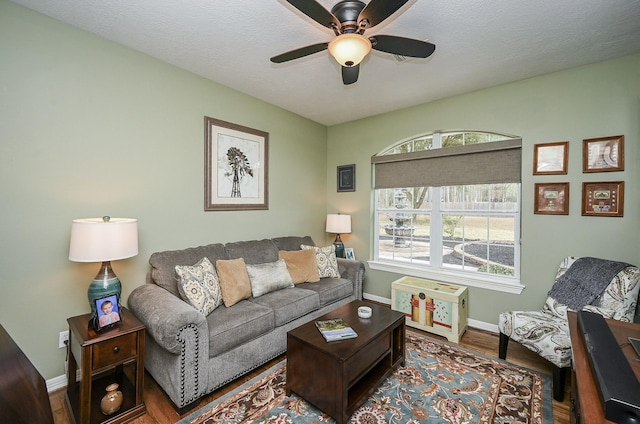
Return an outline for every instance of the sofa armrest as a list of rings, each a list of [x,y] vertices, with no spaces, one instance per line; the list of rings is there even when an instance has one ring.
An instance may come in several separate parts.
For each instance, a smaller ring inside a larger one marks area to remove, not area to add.
[[[147,328],[147,333],[162,347],[173,354],[180,354],[183,342],[181,332],[186,327],[196,328],[201,335],[199,349],[208,351],[208,335],[207,322],[204,316],[193,307],[162,288],[152,283],[147,283],[135,288],[128,298],[128,307],[132,312]]]
[[[363,281],[365,270],[364,264],[360,261],[349,260],[342,258],[337,258],[338,268],[341,277],[352,281],[354,285],[354,293],[357,300],[362,300],[363,296]]]

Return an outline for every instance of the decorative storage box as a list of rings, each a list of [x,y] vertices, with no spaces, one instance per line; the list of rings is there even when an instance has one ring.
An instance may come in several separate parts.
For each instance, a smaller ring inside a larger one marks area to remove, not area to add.
[[[402,312],[406,315],[406,325],[446,337],[449,341],[458,343],[467,326],[467,317],[468,291],[466,287],[411,277],[402,277],[392,283],[392,309]]]

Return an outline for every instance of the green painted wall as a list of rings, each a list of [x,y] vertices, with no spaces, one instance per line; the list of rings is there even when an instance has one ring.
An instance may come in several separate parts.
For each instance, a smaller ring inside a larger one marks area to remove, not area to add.
[[[523,188],[522,279],[527,288],[518,296],[471,288],[470,318],[496,323],[499,310],[540,307],[561,258],[567,255],[593,255],[640,263],[640,197],[637,186],[640,155],[640,54],[485,90],[328,128],[273,106],[56,21],[4,0],[0,2],[0,192],[2,198],[0,252],[0,321],[47,379],[63,375],[64,351],[57,348],[58,332],[65,330],[67,317],[89,312],[85,289],[99,268],[97,264],[80,264],[67,261],[70,223],[75,218],[108,215],[139,218],[140,255],[113,265],[124,284],[123,299],[138,285],[143,284],[151,252],[210,243],[293,234],[309,234],[320,243],[333,239],[324,232],[325,213],[341,212],[353,214],[353,233],[342,237],[362,261],[370,258],[371,186],[370,156],[399,140],[434,130],[473,129],[519,134],[523,139]],[[270,207],[268,211],[203,212],[203,119],[205,115],[270,132],[269,165]],[[581,181],[626,180],[625,218],[597,218],[580,216]],[[625,134],[626,170],[619,173],[581,174],[582,138]],[[570,140],[569,174],[565,177],[532,177],[533,143]],[[548,181],[571,182],[570,216],[533,215],[533,183]],[[390,297],[390,284],[398,275],[368,270],[364,291],[380,297]],[[356,163],[357,192],[336,194],[336,165]]]
[[[496,324],[499,311],[518,309],[539,309],[543,303],[561,259],[570,255],[603,257],[640,264],[640,171],[640,54],[517,82],[441,100],[329,128],[327,188],[328,192],[328,210],[352,214],[353,234],[343,236],[344,245],[353,247],[357,258],[363,260],[371,258],[371,172],[370,157],[395,142],[438,130],[476,129],[520,135],[523,141],[521,282],[527,287],[519,296],[470,287],[469,313],[470,318]],[[623,218],[581,217],[582,181],[611,181],[622,180],[626,182]],[[582,174],[582,139],[625,134],[625,172]],[[570,182],[570,216],[533,215],[533,191],[535,182]],[[566,140],[570,141],[568,175],[533,176],[533,144]],[[367,270],[364,292],[390,299],[390,284],[399,274]],[[356,163],[357,191],[353,193],[337,193],[335,189],[335,166]]]
[[[65,330],[67,317],[90,312],[85,290],[99,269],[99,264],[81,264],[67,261],[71,219],[106,215],[139,218],[139,256],[112,264],[123,283],[124,301],[135,286],[143,284],[151,252],[213,243],[294,234],[308,234],[323,243],[326,196],[326,127],[69,26],[4,0],[0,2],[0,227],[0,321],[47,380],[64,374],[64,349],[57,349],[59,332]],[[269,211],[203,212],[204,115],[269,132]]]

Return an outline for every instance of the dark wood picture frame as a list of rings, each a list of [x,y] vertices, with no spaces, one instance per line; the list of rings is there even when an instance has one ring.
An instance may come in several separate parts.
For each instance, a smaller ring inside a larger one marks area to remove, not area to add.
[[[344,192],[355,191],[356,188],[355,183],[355,164],[337,166],[337,192]]]
[[[583,182],[582,197],[582,216],[589,216],[623,217],[624,209],[624,181],[608,181],[604,182]]]
[[[587,139],[583,139],[583,173],[624,171],[624,136],[621,135],[607,137]]]
[[[557,142],[534,144],[534,151],[533,175],[546,175],[567,174],[568,166],[568,153],[569,141],[563,141],[561,142]]]
[[[205,126],[205,202],[204,211],[233,210],[268,210],[268,149],[269,133],[205,116],[204,122]]]
[[[552,183],[535,183],[534,214],[563,215],[569,215],[569,190],[570,184],[567,182],[556,182]]]

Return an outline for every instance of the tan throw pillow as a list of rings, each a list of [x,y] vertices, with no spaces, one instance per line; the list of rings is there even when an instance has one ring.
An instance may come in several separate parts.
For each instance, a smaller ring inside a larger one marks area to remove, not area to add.
[[[214,267],[206,256],[193,266],[183,266],[179,265],[175,266],[175,270],[180,279],[178,283],[178,290],[181,296],[185,301],[193,306],[201,313],[205,316],[209,315],[214,309],[221,305],[223,301],[219,281]]]
[[[270,292],[282,289],[294,287],[294,284],[283,259],[279,259],[278,261],[259,264],[250,264],[246,265],[247,270],[250,280],[252,294],[254,298]]]
[[[216,267],[219,278],[223,301],[226,307],[229,307],[244,299],[250,298],[252,294],[250,280],[247,272],[246,265],[243,258],[228,260],[220,260],[216,261]]]
[[[316,262],[320,278],[340,278],[335,251],[335,246],[333,245],[322,247],[304,245],[300,245],[303,250],[314,250],[316,254]]]
[[[289,251],[279,251],[279,258],[284,260],[285,262],[294,284],[298,284],[306,282],[318,282],[320,279],[316,262],[316,255],[314,250],[308,249],[309,250]]]

